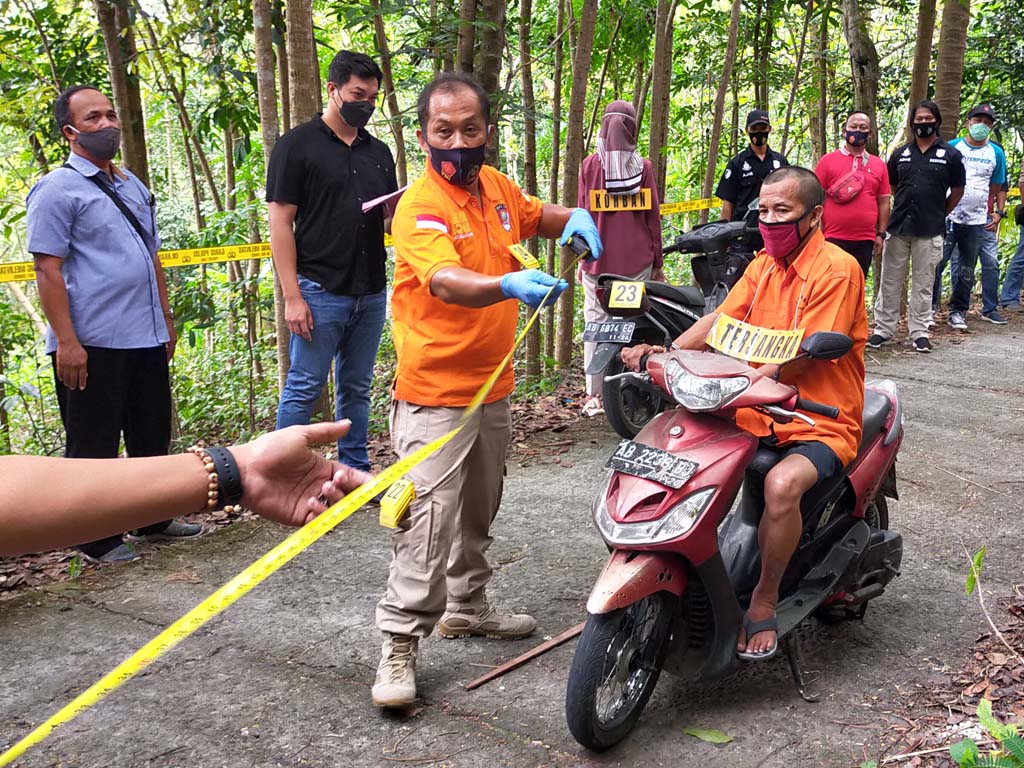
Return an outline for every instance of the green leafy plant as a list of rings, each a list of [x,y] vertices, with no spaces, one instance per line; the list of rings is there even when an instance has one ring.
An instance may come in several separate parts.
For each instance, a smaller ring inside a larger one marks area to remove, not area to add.
[[[1024,768],[1024,741],[1016,725],[1004,725],[993,715],[991,702],[985,698],[978,703],[977,712],[978,720],[999,747],[983,755],[977,743],[970,738],[966,738],[950,747],[950,754],[961,768]]]

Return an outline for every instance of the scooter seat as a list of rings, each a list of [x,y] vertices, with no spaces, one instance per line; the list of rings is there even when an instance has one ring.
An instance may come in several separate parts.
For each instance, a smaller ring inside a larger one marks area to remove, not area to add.
[[[891,401],[885,393],[871,389],[866,389],[863,416],[863,427],[860,450],[864,450],[877,435],[884,430],[886,420],[892,407]]]
[[[861,451],[884,429],[885,421],[891,409],[891,401],[884,393],[866,388],[863,415],[863,428],[861,446]],[[771,469],[783,459],[784,452],[761,446],[757,449],[746,470],[746,483],[747,493],[752,491],[762,498],[764,478]],[[822,499],[829,495],[845,476],[845,471],[820,481],[802,496],[801,507],[805,520],[815,510]]]
[[[651,281],[646,281],[646,290],[649,295],[660,297],[698,310],[701,314],[705,305],[705,298],[700,289],[694,286],[684,285],[677,286]]]

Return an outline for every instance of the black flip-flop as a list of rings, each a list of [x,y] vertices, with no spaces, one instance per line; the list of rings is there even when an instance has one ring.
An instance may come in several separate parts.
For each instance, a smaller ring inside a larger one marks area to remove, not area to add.
[[[770,630],[775,631],[776,635],[773,645],[767,651],[757,652],[737,651],[737,658],[746,661],[757,662],[767,660],[775,656],[778,650],[778,621],[775,615],[768,619],[757,621],[750,620],[748,615],[743,616],[743,626],[747,643],[757,633]]]

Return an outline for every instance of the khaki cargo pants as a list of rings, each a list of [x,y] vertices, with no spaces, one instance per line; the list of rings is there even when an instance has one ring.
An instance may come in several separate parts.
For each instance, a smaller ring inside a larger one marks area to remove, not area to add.
[[[377,606],[376,624],[383,632],[427,637],[447,607],[479,607],[485,602],[485,588],[493,572],[485,556],[492,540],[488,532],[501,501],[506,454],[511,435],[511,415],[508,397],[481,407],[451,441],[407,475],[416,488],[416,496],[392,537],[393,551],[386,593]],[[392,401],[390,423],[393,449],[402,458],[456,427],[465,409],[416,405],[402,401]]]
[[[896,332],[899,320],[903,294],[903,285],[909,269],[911,274],[908,308],[908,332],[911,340],[929,336],[927,321],[931,311],[933,285],[935,278],[935,269],[942,257],[943,245],[943,236],[917,237],[890,235],[885,242],[880,280],[874,310],[874,333],[891,340]]]

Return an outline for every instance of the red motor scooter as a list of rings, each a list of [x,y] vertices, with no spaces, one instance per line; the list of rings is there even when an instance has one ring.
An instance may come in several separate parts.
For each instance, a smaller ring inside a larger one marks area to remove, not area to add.
[[[588,619],[574,656],[567,687],[566,714],[572,736],[587,748],[600,752],[622,740],[634,727],[663,669],[691,682],[708,681],[730,672],[737,666],[736,648],[743,615],[760,574],[757,531],[764,505],[763,478],[781,457],[734,423],[738,408],[757,408],[781,422],[799,418],[813,424],[807,413],[837,417],[835,408],[801,399],[795,387],[777,382],[738,360],[711,352],[673,351],[646,356],[639,373],[618,374],[642,378],[670,394],[681,407],[659,414],[633,441],[624,439],[608,462],[609,471],[594,504],[594,522],[612,553],[587,602]],[[901,404],[894,383],[885,380],[867,383],[861,444],[856,458],[837,476],[821,481],[802,497],[803,534],[783,579],[777,608],[779,648],[786,652],[799,693],[809,701],[795,629],[813,613],[826,620],[862,616],[867,604],[900,572],[902,536],[890,530],[886,497],[896,498],[895,463],[903,435]],[[797,358],[837,359],[851,350],[852,340],[841,334],[819,331],[801,342]],[[742,497],[733,510],[742,483]]]

